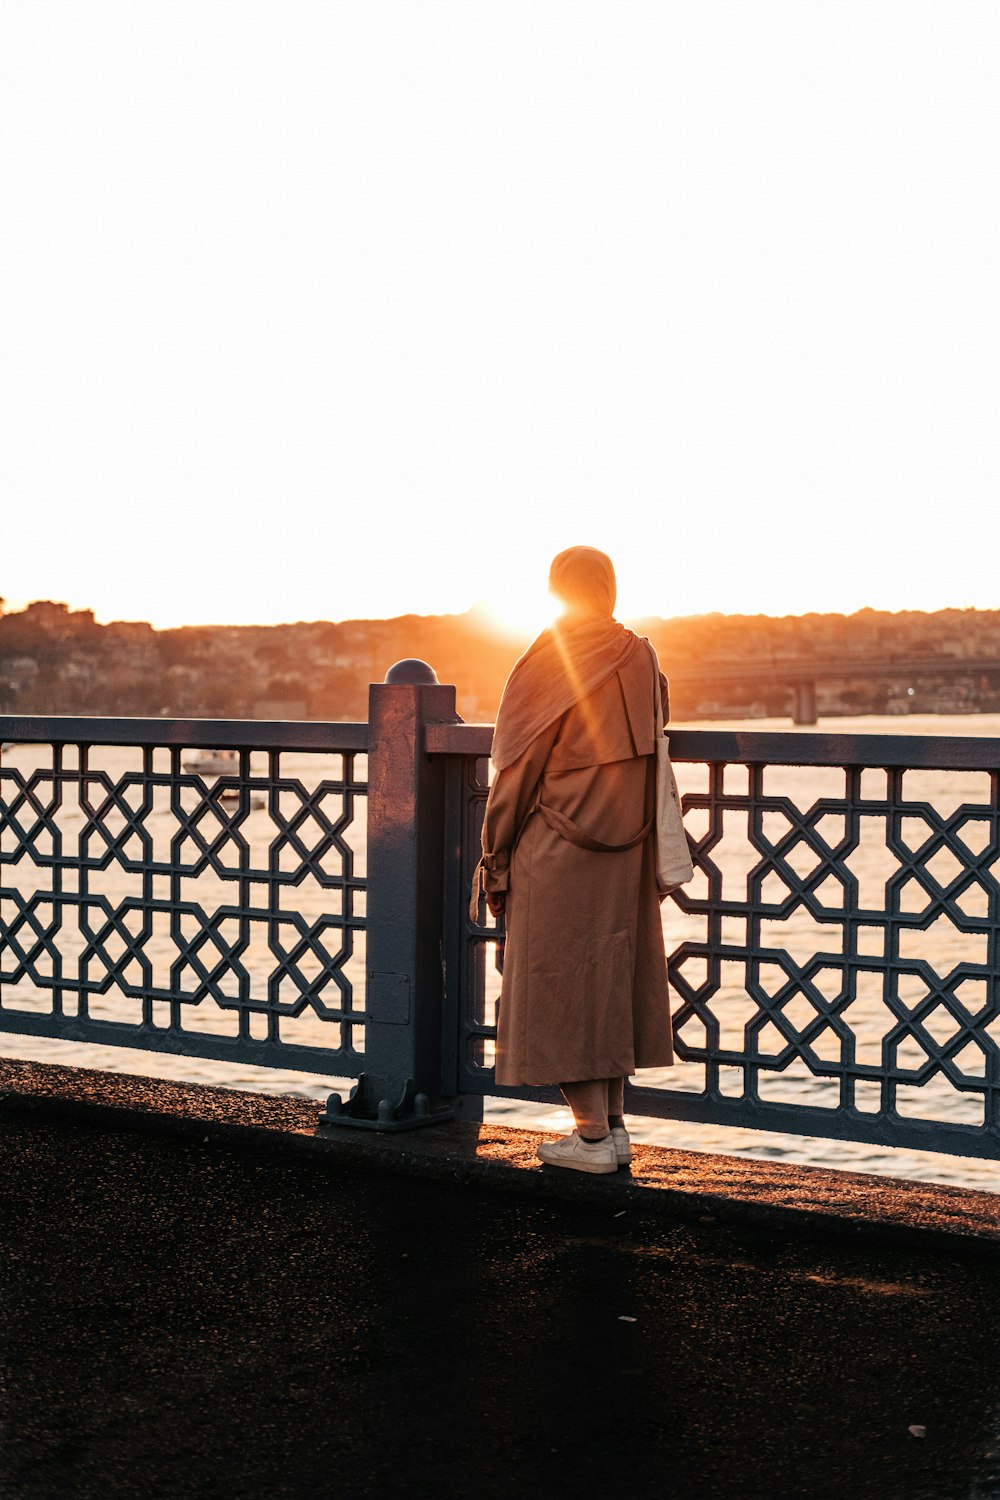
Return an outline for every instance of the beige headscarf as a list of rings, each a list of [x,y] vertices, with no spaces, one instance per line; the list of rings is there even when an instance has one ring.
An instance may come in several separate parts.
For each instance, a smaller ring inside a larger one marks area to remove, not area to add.
[[[550,572],[550,588],[571,607],[566,617],[541,634],[515,664],[505,687],[497,717],[491,755],[495,768],[500,771],[518,759],[537,735],[576,703],[598,689],[628,661],[641,640],[612,618],[616,595],[614,568],[607,555],[591,547],[572,547],[555,557]]]
[[[573,611],[592,613],[609,617],[613,616],[617,589],[614,568],[610,558],[598,549],[586,546],[574,546],[563,551],[555,557],[550,567],[549,590],[563,600]]]

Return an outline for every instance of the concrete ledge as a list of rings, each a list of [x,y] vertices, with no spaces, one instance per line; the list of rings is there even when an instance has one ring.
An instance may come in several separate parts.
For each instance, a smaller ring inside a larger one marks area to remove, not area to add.
[[[534,1153],[544,1134],[493,1124],[454,1123],[401,1134],[376,1134],[319,1126],[319,1105],[311,1101],[0,1058],[0,1112],[70,1117],[123,1129],[170,1133],[240,1149],[310,1155],[338,1168],[415,1175],[495,1190],[589,1202],[614,1211],[662,1212],[670,1217],[747,1224],[778,1232],[859,1237],[919,1249],[993,1254],[1000,1246],[1000,1196],[967,1189],[862,1174],[646,1146],[633,1146],[633,1167],[612,1177],[592,1177],[540,1166]]]

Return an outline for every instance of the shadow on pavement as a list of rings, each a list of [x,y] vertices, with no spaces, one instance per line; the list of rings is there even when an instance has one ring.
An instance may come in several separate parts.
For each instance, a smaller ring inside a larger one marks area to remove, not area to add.
[[[4,1452],[0,1492],[11,1500],[150,1497],[477,1496],[725,1497],[981,1500],[1000,1493],[1000,1397],[996,1393],[1000,1287],[991,1262],[780,1236],[772,1231],[685,1222],[614,1203],[578,1203],[301,1160],[67,1121],[5,1115],[0,1121],[0,1174],[6,1211],[2,1310]]]

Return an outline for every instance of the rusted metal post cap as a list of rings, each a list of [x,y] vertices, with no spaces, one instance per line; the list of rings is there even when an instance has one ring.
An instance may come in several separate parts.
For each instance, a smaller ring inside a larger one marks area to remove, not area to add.
[[[439,680],[435,671],[429,664],[422,660],[414,658],[407,658],[399,661],[389,668],[384,678],[385,684],[404,685],[438,684]]]

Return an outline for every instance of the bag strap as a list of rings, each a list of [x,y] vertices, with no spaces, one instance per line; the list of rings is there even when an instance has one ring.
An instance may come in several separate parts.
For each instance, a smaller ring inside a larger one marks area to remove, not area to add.
[[[656,729],[654,737],[662,736],[665,730],[665,724],[663,714],[659,664],[653,647],[648,638],[644,638],[649,649],[654,669],[655,716]]]

